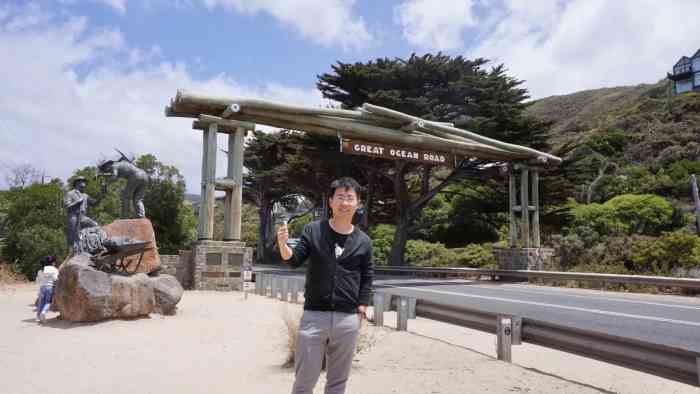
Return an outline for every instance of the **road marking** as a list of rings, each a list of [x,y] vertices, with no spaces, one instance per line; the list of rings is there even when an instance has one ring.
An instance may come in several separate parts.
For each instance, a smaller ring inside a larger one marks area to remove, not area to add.
[[[620,302],[633,303],[647,305],[660,306],[674,308],[696,310],[700,310],[700,306],[679,305],[660,303],[645,301],[629,300],[617,298],[604,298],[598,295],[584,296],[585,295],[568,294],[564,291],[558,292],[556,290],[552,291],[531,291],[528,289],[516,289],[512,287],[503,287],[505,286],[494,287],[474,285],[470,285],[469,288],[479,288],[503,291],[507,291],[545,295],[552,295],[570,297],[583,298],[591,300],[594,299],[599,300]]]
[[[606,298],[596,295],[587,295],[567,294],[567,292],[562,289],[558,292],[556,288],[551,291],[531,291],[530,289],[522,288],[515,288],[510,285],[505,285],[491,286],[470,284],[475,282],[469,281],[470,285],[468,288],[477,288],[491,290],[518,292],[528,294],[535,294],[549,296],[555,295],[556,296],[583,298],[590,300],[599,300],[620,302],[627,303],[633,303],[645,305],[659,306],[673,308],[695,310],[700,310],[700,306],[681,305],[661,303],[646,301],[630,300],[613,297],[614,298]],[[453,285],[457,286],[462,283],[456,281]],[[408,289],[412,289],[412,287],[403,287]]]
[[[598,314],[617,317],[625,317],[637,319],[646,320],[699,327],[700,323],[687,321],[646,316],[607,311],[603,310],[590,309],[553,304],[530,301],[515,300],[506,298],[486,296],[445,291],[429,289],[409,288],[390,285],[382,285],[382,286],[411,291],[419,291],[440,294],[451,295],[470,298],[485,299],[489,300],[546,307],[560,309],[570,310]]]

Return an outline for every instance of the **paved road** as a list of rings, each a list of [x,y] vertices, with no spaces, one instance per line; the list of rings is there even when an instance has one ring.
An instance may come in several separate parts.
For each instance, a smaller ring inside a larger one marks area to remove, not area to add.
[[[656,343],[700,353],[700,297],[690,297],[621,293],[485,281],[415,279],[379,277],[375,281],[375,287],[384,288],[395,294],[466,307],[489,312],[515,315],[618,336]],[[299,271],[287,275],[303,276],[305,272]]]
[[[700,298],[620,293],[517,284],[465,281],[455,281],[390,279],[376,281],[376,287],[389,288],[391,293],[492,312],[516,315],[609,334],[662,344],[678,348],[700,352]]]

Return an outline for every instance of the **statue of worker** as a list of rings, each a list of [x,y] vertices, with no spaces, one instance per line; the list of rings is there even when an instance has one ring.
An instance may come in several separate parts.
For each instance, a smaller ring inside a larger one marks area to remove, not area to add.
[[[127,179],[127,184],[121,193],[121,211],[120,215],[122,219],[130,218],[130,205],[134,205],[135,217],[140,218],[145,218],[145,208],[143,202],[148,175],[145,171],[138,167],[121,152],[117,150],[121,156],[118,160],[107,160],[98,166],[101,175],[110,176],[112,181],[122,178]]]
[[[81,229],[98,226],[98,222],[87,216],[87,209],[89,205],[95,205],[99,203],[106,192],[106,185],[103,185],[102,191],[98,198],[91,198],[88,194],[84,192],[87,185],[87,179],[81,176],[77,176],[72,182],[72,189],[64,195],[64,205],[67,215],[67,225],[66,229],[67,243],[70,251],[74,254],[81,253],[82,251],[79,234]]]

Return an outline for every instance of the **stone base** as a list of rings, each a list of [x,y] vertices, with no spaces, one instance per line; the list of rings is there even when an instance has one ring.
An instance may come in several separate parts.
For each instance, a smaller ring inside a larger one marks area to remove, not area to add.
[[[218,290],[225,291],[242,290],[241,271],[245,265],[252,265],[252,248],[246,248],[244,242],[236,241],[220,241],[200,240],[193,245],[191,261],[193,277],[192,287],[197,290]]]
[[[521,248],[493,247],[493,252],[498,264],[499,269],[510,270],[526,270],[549,271],[559,271],[554,259],[554,249],[550,248]]]

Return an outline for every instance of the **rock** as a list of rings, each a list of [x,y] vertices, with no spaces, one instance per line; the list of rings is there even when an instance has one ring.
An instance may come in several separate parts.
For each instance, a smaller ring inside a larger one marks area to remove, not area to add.
[[[167,315],[171,315],[175,313],[177,304],[180,300],[184,292],[183,288],[177,279],[171,275],[161,275],[149,278],[153,283],[155,298],[155,312]]]
[[[75,322],[86,322],[97,321],[112,318],[130,318],[146,316],[155,310],[155,299],[153,282],[146,274],[137,274],[129,277],[109,274],[95,269],[90,265],[90,256],[86,254],[80,254],[72,257],[60,267],[59,278],[55,285],[54,298],[54,304],[64,319]]]
[[[117,220],[101,228],[106,232],[108,237],[127,237],[134,240],[149,241],[147,248],[139,264],[139,255],[132,256],[127,259],[129,272],[138,272],[147,274],[156,271],[160,266],[160,257],[157,248],[153,226],[149,219],[144,218],[142,219],[127,219]]]

